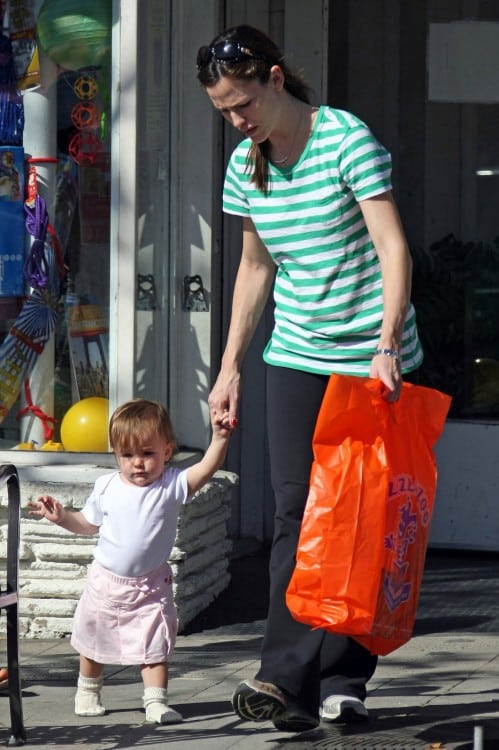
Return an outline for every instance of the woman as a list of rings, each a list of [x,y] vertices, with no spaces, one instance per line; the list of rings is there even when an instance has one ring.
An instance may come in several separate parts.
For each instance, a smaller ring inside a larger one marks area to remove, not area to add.
[[[293,620],[285,604],[285,592],[292,573],[312,462],[312,437],[317,416],[330,373],[377,377],[385,384],[387,401],[398,400],[403,375],[419,367],[422,357],[410,295],[412,262],[391,191],[391,159],[363,122],[348,112],[310,105],[306,83],[288,67],[279,49],[265,34],[247,25],[225,30],[197,54],[198,79],[215,108],[245,137],[233,152],[227,169],[223,200],[224,212],[242,216],[242,254],[234,289],[232,315],[220,372],[209,398],[213,415],[228,410],[230,419],[236,419],[240,397],[242,361],[272,288],[275,305],[275,325],[263,356],[267,366],[267,422],[272,484],[276,501],[274,536],[270,561],[270,603],[258,674],[237,686],[233,698],[234,709],[244,720],[270,720],[281,731],[301,731],[315,727],[320,721],[366,720],[366,686],[376,667],[376,658],[350,638],[310,628]]]

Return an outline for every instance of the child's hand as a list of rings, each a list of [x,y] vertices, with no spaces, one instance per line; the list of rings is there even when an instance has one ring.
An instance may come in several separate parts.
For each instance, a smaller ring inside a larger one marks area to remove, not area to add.
[[[31,510],[29,512],[30,515],[45,517],[50,521],[57,524],[62,520],[64,513],[64,509],[61,503],[49,495],[46,495],[39,498],[38,501],[32,502],[28,502],[27,505]]]
[[[228,411],[224,411],[222,415],[214,417],[212,421],[212,426],[214,434],[217,434],[221,437],[229,437],[234,429],[237,427],[237,420],[231,419]]]

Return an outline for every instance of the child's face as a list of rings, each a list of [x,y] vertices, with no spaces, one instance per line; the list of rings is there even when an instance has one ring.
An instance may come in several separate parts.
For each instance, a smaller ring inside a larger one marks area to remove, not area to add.
[[[128,484],[140,487],[144,487],[153,483],[161,476],[166,462],[172,457],[173,446],[158,435],[151,435],[144,443],[129,451],[115,454],[122,478]]]

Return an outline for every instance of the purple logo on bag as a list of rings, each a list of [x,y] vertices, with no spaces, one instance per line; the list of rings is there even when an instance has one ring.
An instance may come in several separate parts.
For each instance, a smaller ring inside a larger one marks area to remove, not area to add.
[[[409,563],[407,559],[409,547],[415,542],[418,528],[418,519],[423,527],[427,527],[431,517],[428,500],[424,488],[407,475],[399,475],[389,482],[388,495],[388,501],[398,500],[398,524],[396,529],[385,536],[385,548],[393,553],[390,569],[386,571],[383,584],[386,603],[391,612],[409,599],[412,588],[412,582],[408,577]]]

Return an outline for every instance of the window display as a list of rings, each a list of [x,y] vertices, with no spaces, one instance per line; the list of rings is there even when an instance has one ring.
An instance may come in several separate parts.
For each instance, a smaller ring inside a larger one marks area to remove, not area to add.
[[[111,148],[108,124],[110,108],[111,0],[88,0],[84,3],[67,0],[18,0],[0,2],[4,33],[0,37],[0,447],[40,450],[107,451],[107,437],[93,444],[77,439],[74,415],[66,432],[70,445],[64,446],[62,423],[77,403],[91,404],[90,415],[95,422],[97,399],[101,415],[103,403],[107,414],[109,390],[108,367]],[[33,125],[38,115],[43,128]],[[33,116],[25,118],[28,105]]]

